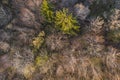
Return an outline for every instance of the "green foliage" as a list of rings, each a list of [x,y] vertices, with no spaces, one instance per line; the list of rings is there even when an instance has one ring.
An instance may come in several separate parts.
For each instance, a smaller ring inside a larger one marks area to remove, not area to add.
[[[55,27],[58,29],[60,29],[63,33],[72,35],[76,35],[76,31],[79,31],[80,26],[79,28],[77,20],[72,16],[73,15],[68,13],[68,9],[63,9],[62,11],[60,10],[61,11],[56,11],[55,23]]]
[[[120,43],[120,29],[116,29],[118,30],[112,30],[107,33],[107,38],[108,40],[113,42],[114,43]]]
[[[36,66],[41,66],[45,64],[48,60],[49,59],[48,55],[44,55],[42,56],[37,56],[37,59],[36,57],[35,62]]]
[[[52,6],[47,0],[43,0],[41,7],[41,12],[43,16],[46,20],[46,22],[51,23],[52,23],[54,19],[52,18],[54,18],[54,14]]]
[[[32,43],[33,47],[33,51],[35,52],[40,49],[40,48],[44,42],[44,38],[45,34],[44,31],[43,31],[39,33],[37,37],[34,38]]]
[[[56,29],[61,30],[64,34],[75,35],[76,35],[76,32],[78,32],[80,27],[79,28],[77,20],[71,15],[73,14],[69,14],[68,9],[64,9],[59,11],[54,12],[52,6],[49,2],[50,1],[44,0],[43,1],[41,8],[41,12],[43,16],[46,20],[46,22],[51,24],[51,26],[55,26]]]

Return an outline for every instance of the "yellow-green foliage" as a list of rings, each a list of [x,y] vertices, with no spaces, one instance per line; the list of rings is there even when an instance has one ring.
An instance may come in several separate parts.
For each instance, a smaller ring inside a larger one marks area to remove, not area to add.
[[[44,0],[43,1],[41,8],[41,12],[43,16],[46,20],[46,22],[51,23],[49,24],[53,24],[51,25],[56,27],[54,28],[58,28],[56,29],[60,30],[65,34],[76,35],[76,32],[78,32],[80,27],[79,28],[77,20],[71,15],[73,14],[69,14],[68,9],[64,9],[59,11],[54,12],[52,8],[52,5],[48,2],[50,1]]]
[[[43,56],[37,56],[37,59],[36,57],[35,62],[36,66],[41,66],[45,64],[48,60],[48,58],[49,58],[47,54]]]
[[[60,29],[63,33],[72,35],[76,35],[76,32],[79,31],[80,26],[79,28],[77,20],[72,16],[73,15],[68,13],[68,9],[63,8],[65,9],[58,11],[56,11],[55,24],[56,28]]]
[[[107,39],[113,42],[114,43],[119,43],[120,41],[120,29],[116,30],[112,30],[107,33]]]
[[[52,9],[52,5],[46,0],[43,0],[41,7],[41,12],[44,17],[46,20],[46,22],[51,23],[52,22],[54,17],[54,13]]]
[[[34,51],[36,51],[41,47],[44,42],[44,38],[45,34],[43,30],[42,32],[39,33],[37,37],[34,38],[32,44],[34,48]]]

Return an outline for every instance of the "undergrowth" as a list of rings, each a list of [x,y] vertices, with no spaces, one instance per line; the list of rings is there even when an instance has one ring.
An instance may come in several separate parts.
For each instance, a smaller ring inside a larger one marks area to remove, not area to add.
[[[37,52],[43,44],[44,42],[45,32],[43,31],[39,33],[37,37],[34,38],[32,43],[33,49],[33,53]]]
[[[107,33],[107,38],[108,40],[113,42],[114,43],[120,43],[120,29],[116,29],[118,30],[112,30]]]

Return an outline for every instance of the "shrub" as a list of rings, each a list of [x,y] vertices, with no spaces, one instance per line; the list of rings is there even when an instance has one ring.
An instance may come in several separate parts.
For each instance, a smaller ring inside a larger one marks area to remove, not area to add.
[[[44,42],[44,38],[45,34],[43,30],[42,32],[40,32],[36,38],[35,37],[32,43],[34,49],[33,50],[33,51],[37,51],[42,45]]]
[[[76,35],[76,31],[79,31],[80,26],[79,28],[77,20],[72,16],[73,15],[68,13],[68,9],[63,8],[65,9],[58,11],[56,11],[55,23],[55,27],[63,32],[63,33],[72,35]]]
[[[116,29],[118,30],[112,30],[107,33],[107,38],[108,40],[113,42],[114,43],[120,43],[120,29]]]
[[[41,7],[41,13],[44,18],[45,18],[46,22],[51,23],[52,23],[54,19],[52,18],[54,18],[54,14],[52,6],[47,0],[43,0]]]
[[[35,60],[36,67],[37,66],[42,66],[43,65],[47,62],[49,58],[47,54],[46,54],[42,56],[37,56]]]

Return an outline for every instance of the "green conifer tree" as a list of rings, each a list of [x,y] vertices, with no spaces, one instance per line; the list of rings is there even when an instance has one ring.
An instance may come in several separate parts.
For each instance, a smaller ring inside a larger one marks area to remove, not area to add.
[[[52,23],[54,19],[53,20],[54,16],[53,8],[52,5],[48,2],[50,1],[44,0],[43,1],[41,7],[41,12],[43,16],[46,20],[46,22],[51,23]]]
[[[63,33],[72,35],[76,35],[76,32],[79,31],[80,25],[79,27],[77,20],[72,16],[73,15],[68,13],[68,9],[63,8],[65,9],[58,11],[56,11],[55,24],[56,28],[60,29]]]

